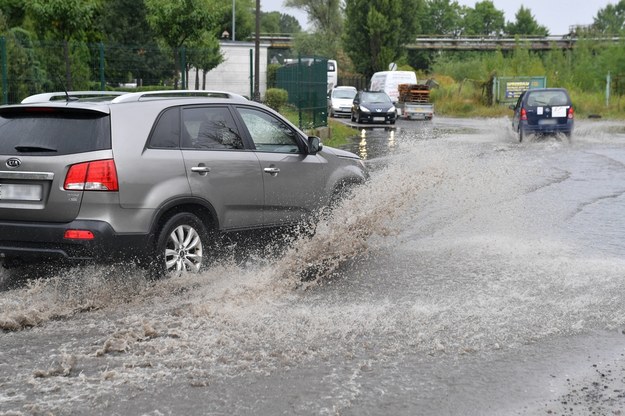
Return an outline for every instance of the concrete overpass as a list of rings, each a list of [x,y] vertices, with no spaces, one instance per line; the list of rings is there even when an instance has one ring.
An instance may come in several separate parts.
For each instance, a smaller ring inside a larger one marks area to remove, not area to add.
[[[424,36],[417,37],[405,46],[408,49],[431,50],[468,50],[477,51],[500,50],[512,50],[520,46],[533,50],[572,49],[581,38],[570,37],[566,35],[564,36],[530,37],[523,37],[515,38],[509,37],[465,36],[454,37]],[[582,38],[593,41],[613,43],[622,41],[620,37],[603,37],[599,38]]]
[[[452,36],[419,36],[404,46],[408,49],[429,50],[462,50],[471,51],[506,50],[513,50],[519,46],[523,46],[531,50],[572,49],[579,40],[584,39],[600,42],[616,43],[623,40],[619,37],[583,38],[571,37],[567,35],[562,36],[530,37],[513,38],[509,37],[469,36],[450,37]],[[262,42],[269,43],[271,48],[282,49],[289,49],[292,44],[292,36],[285,34],[264,34],[259,37]]]

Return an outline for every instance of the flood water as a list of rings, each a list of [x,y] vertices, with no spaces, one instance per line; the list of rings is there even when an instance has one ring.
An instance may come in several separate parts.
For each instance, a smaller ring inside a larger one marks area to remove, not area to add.
[[[372,171],[372,178],[318,226],[315,235],[279,245],[265,244],[242,255],[235,244],[206,272],[153,282],[128,265],[60,270],[37,280],[17,279],[14,271],[0,270],[0,415],[556,415],[619,414],[625,403],[625,128],[617,122],[578,120],[573,140],[549,138],[518,142],[506,119],[468,120],[437,118],[432,122],[399,121],[394,129],[369,129],[346,147],[365,158]]]

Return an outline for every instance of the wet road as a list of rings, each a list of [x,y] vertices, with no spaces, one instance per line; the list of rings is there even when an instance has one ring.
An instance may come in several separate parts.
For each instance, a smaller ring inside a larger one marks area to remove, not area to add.
[[[399,121],[395,129],[369,129],[348,147],[366,158],[373,171],[371,181],[343,203],[334,216],[321,222],[313,239],[303,238],[286,247],[269,244],[241,253],[238,246],[205,273],[149,283],[141,272],[121,265],[107,268],[86,267],[59,272],[50,277],[11,287],[7,270],[0,273],[4,288],[0,296],[0,414],[109,415],[295,415],[556,415],[619,414],[625,405],[625,131],[620,123],[579,120],[572,143],[551,138],[519,144],[505,119],[463,120],[436,118],[433,123]],[[301,283],[302,273],[313,279]]]

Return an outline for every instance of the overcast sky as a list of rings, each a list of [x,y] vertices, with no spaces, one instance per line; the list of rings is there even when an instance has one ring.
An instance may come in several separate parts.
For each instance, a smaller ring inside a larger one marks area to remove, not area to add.
[[[548,28],[551,35],[563,35],[568,33],[570,25],[584,25],[591,24],[598,11],[609,4],[616,4],[618,0],[494,0],[495,7],[505,13],[506,22],[515,20],[515,15],[521,5],[529,9],[538,23]],[[261,0],[261,10],[266,12],[275,11],[292,15],[298,19],[303,28],[307,28],[307,18],[306,14],[297,9],[283,7],[283,0]],[[474,0],[457,0],[459,4],[473,7],[477,1]]]

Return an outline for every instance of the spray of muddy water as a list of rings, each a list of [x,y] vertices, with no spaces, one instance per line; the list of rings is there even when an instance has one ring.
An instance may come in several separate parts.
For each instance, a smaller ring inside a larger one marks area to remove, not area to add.
[[[67,318],[84,311],[98,310],[118,305],[131,304],[141,299],[164,296],[168,293],[182,292],[204,286],[208,277],[214,293],[220,292],[214,288],[226,285],[223,294],[242,303],[247,291],[249,298],[258,299],[261,293],[280,291],[287,294],[295,288],[305,288],[324,283],[334,275],[342,264],[359,256],[366,256],[372,239],[381,238],[394,234],[393,220],[404,214],[420,190],[433,186],[439,179],[439,175],[431,171],[427,175],[416,168],[409,151],[397,157],[393,163],[373,172],[369,181],[355,189],[330,212],[326,212],[314,226],[315,232],[311,235],[309,226],[303,226],[300,233],[287,237],[291,242],[283,249],[268,245],[242,265],[231,259],[222,258],[220,263],[198,276],[189,275],[158,282],[149,281],[142,270],[127,265],[91,266],[57,271],[47,278],[30,280],[24,287],[0,293],[0,329],[15,330],[39,325],[53,319]],[[242,276],[245,282],[234,289],[226,282],[241,281]],[[201,303],[195,309],[206,309]],[[0,270],[0,274],[9,272]]]

